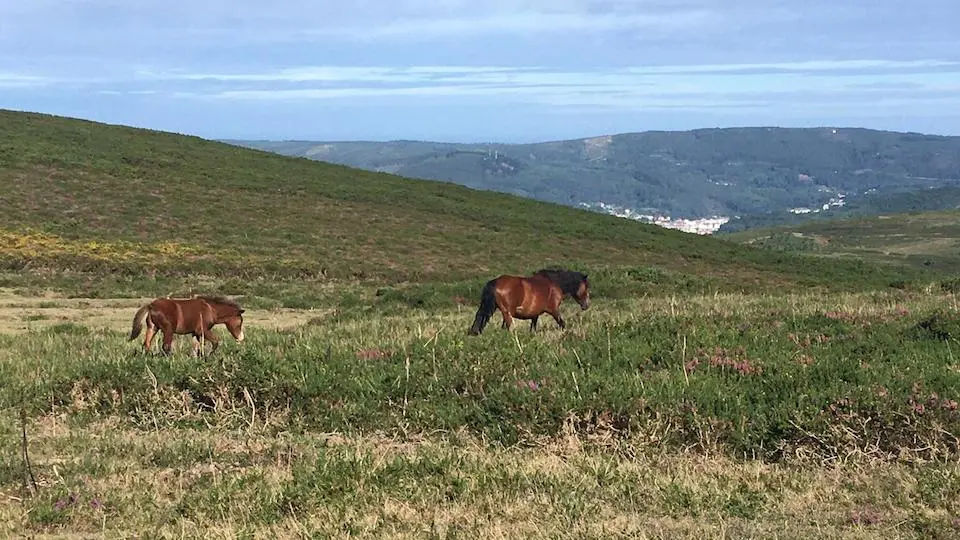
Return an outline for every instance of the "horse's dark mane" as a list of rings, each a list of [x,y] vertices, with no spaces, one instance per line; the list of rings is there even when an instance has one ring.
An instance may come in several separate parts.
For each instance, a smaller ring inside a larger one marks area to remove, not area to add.
[[[552,281],[567,295],[576,296],[581,282],[586,281],[587,276],[580,272],[563,269],[545,269],[537,270],[533,275],[541,275],[546,277]]]
[[[241,309],[240,305],[235,301],[228,298],[224,296],[216,295],[199,295],[195,297],[208,302],[225,305],[232,307],[239,310]]]

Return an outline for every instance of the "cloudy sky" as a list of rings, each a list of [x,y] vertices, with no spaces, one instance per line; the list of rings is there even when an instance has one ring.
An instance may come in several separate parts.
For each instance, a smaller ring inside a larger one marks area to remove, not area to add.
[[[422,139],[460,141],[540,141],[634,131],[758,125],[805,126],[856,126],[960,135],[960,1],[943,0],[334,0],[0,0],[0,108],[31,110],[219,138],[350,140]]]

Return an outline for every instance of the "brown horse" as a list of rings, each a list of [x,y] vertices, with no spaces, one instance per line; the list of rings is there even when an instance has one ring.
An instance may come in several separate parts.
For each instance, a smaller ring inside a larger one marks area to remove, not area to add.
[[[511,329],[513,318],[531,320],[530,330],[535,332],[539,316],[546,313],[552,316],[561,329],[565,328],[565,323],[559,312],[559,305],[566,296],[574,298],[584,311],[590,307],[590,287],[586,274],[574,271],[541,269],[529,277],[502,275],[488,282],[482,291],[480,306],[468,335],[480,335],[496,308],[500,310],[503,318],[502,328]]]
[[[188,299],[158,298],[140,308],[134,316],[132,328],[129,340],[137,339],[146,321],[145,351],[149,351],[154,337],[158,329],[163,333],[163,351],[170,355],[173,340],[176,334],[192,334],[196,340],[193,345],[193,356],[203,353],[201,339],[212,343],[211,355],[219,347],[219,340],[212,331],[212,327],[217,324],[224,324],[232,336],[239,342],[244,341],[242,308],[234,301],[221,297],[196,295]]]

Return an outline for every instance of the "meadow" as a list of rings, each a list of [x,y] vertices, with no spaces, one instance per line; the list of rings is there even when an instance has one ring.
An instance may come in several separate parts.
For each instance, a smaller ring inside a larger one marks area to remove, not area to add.
[[[172,357],[145,355],[124,336],[138,298],[120,303],[98,327],[56,316],[83,301],[93,311],[98,301],[51,296],[18,309],[29,328],[0,335],[0,365],[3,443],[0,486],[7,498],[0,511],[4,534],[125,536],[137,531],[165,537],[374,536],[640,537],[949,538],[960,534],[960,439],[957,298],[939,288],[817,296],[808,294],[725,294],[596,300],[588,312],[564,303],[570,327],[564,332],[544,323],[535,335],[520,324],[511,332],[500,330],[498,316],[480,338],[465,336],[474,307],[402,308],[375,317],[348,305],[309,310],[299,319],[262,328],[273,308],[250,310],[245,344],[227,341],[214,357],[190,359],[185,337]],[[25,414],[34,494],[22,457],[20,408]]]
[[[420,182],[241,149],[174,135],[0,111],[0,196],[10,211],[0,218],[0,536],[96,538],[451,537],[832,538],[955,538],[960,536],[960,362],[957,279],[938,268],[778,251],[689,235],[591,213],[438,183]],[[483,283],[495,275],[559,264],[590,273],[593,305],[585,312],[568,300],[561,308],[569,326],[562,332],[546,319],[534,335],[519,321],[511,333],[500,329],[498,314],[480,337],[467,337]],[[191,359],[187,337],[178,338],[174,356],[147,355],[127,337],[133,312],[152,297],[198,293],[231,294],[246,308],[246,342],[237,344],[218,326],[223,343],[215,355]]]
[[[958,251],[960,244],[960,213],[956,210],[891,213],[872,216],[858,216],[845,219],[820,220],[798,225],[754,229],[725,235],[731,241],[787,252],[800,252],[835,258],[845,258],[929,269],[942,269],[951,273],[960,262]]]

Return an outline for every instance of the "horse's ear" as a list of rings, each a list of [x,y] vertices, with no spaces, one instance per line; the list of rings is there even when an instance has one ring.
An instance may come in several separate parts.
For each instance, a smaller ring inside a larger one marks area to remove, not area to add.
[[[586,281],[587,281],[588,276],[586,275],[588,274],[583,274],[583,280]]]

